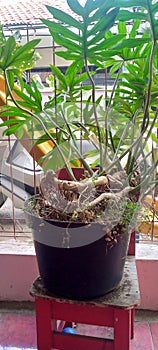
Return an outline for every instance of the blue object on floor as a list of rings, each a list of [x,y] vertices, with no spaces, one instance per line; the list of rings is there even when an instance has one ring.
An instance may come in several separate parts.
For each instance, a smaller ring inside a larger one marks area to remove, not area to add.
[[[136,231],[136,243],[139,243],[140,235],[139,231]]]
[[[64,328],[62,332],[65,333],[73,334],[77,334],[75,329],[70,327],[65,327],[67,328]]]

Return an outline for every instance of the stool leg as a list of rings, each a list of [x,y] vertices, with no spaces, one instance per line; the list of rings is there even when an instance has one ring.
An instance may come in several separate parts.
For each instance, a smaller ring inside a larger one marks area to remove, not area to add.
[[[135,310],[133,307],[131,310],[131,339],[135,338],[134,337],[134,322]]]
[[[130,346],[131,330],[131,310],[128,310],[117,308],[114,311],[114,350],[130,350]]]
[[[51,350],[52,348],[52,329],[51,310],[51,304],[49,300],[40,298],[35,298],[36,312],[36,320],[37,340],[37,349],[40,350]]]

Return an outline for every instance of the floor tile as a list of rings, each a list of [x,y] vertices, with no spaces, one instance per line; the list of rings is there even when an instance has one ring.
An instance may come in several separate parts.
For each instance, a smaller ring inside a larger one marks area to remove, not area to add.
[[[17,312],[6,312],[2,311],[4,312],[0,312],[0,350],[37,350],[36,335],[36,331],[35,316],[34,312],[25,311],[23,312],[15,311]],[[135,334],[134,338],[131,342],[131,350],[158,350],[158,322],[153,319],[153,323],[151,318],[149,322],[146,317],[144,321],[139,319],[139,321],[135,322]],[[95,336],[113,338],[113,329],[109,328],[93,326],[79,324],[76,330],[78,334],[94,335]]]
[[[150,331],[151,331],[151,335],[154,347],[154,350],[158,350],[158,322],[153,322],[155,323],[149,323]]]
[[[136,323],[135,324],[135,329],[134,338],[131,342],[131,350],[158,350],[158,349],[154,349],[151,334],[149,324],[148,322],[142,323],[138,323],[140,322]]]
[[[36,349],[36,332],[35,319],[34,315],[29,315],[18,313],[1,313],[0,316],[0,350],[4,348],[6,350],[27,349]]]

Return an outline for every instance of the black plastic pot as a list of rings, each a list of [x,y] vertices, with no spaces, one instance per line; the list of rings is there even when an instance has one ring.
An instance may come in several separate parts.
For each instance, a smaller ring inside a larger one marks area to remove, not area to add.
[[[27,220],[32,227],[35,247],[37,259],[40,275],[45,286],[49,291],[56,295],[73,299],[89,299],[101,296],[117,287],[122,278],[123,274],[129,239],[129,234],[124,232],[117,236],[117,243],[110,244],[105,240],[106,236],[105,227],[98,223],[84,224],[47,221],[33,215],[30,209],[32,198],[25,202],[25,212]]]

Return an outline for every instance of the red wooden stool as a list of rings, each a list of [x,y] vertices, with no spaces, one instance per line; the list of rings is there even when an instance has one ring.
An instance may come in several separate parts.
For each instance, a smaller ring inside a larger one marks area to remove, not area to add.
[[[129,255],[126,260],[123,278],[118,288],[102,297],[88,301],[81,301],[58,298],[47,291],[38,277],[30,288],[30,294],[35,298],[36,312],[37,342],[38,350],[49,350],[53,349],[66,350],[117,350],[130,350],[130,340],[134,335],[134,309],[139,304],[140,298],[135,260],[135,256]],[[66,321],[69,322],[75,322],[83,324],[108,327],[112,327],[114,331],[114,335],[112,339],[76,334],[61,333]],[[134,253],[134,244],[135,246],[134,235],[132,238],[129,253]]]

